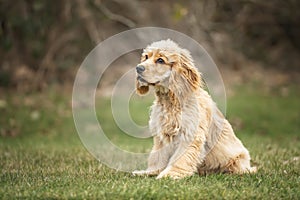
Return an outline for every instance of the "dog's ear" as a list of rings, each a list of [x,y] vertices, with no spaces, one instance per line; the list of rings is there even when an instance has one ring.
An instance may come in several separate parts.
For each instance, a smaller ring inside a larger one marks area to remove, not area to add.
[[[195,67],[185,66],[184,65],[186,64],[183,64],[183,69],[181,74],[188,83],[191,89],[194,91],[200,87],[201,85],[201,80],[200,75],[196,68]]]
[[[136,80],[136,93],[140,95],[144,95],[148,93],[149,90],[149,86],[147,85],[143,85],[143,83],[142,85],[140,81]]]
[[[172,91],[179,96],[185,97],[187,95],[191,92],[193,92],[199,88],[200,87],[202,87],[202,83],[201,79],[200,74],[197,69],[194,65],[192,60],[189,55],[188,57],[184,55],[182,55],[178,61],[173,64],[172,71],[169,81],[169,87],[171,91]]]

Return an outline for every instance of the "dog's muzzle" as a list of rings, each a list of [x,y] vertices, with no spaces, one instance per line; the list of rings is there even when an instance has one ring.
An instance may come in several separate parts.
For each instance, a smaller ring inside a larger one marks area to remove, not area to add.
[[[137,78],[137,80],[142,82],[150,84],[140,75],[138,75]]]
[[[154,85],[153,86],[159,83],[161,81],[154,82],[156,83],[151,83],[144,79],[142,75],[142,74],[145,70],[145,67],[142,65],[138,65],[136,68],[137,75],[137,79],[138,81],[146,83],[150,85]]]

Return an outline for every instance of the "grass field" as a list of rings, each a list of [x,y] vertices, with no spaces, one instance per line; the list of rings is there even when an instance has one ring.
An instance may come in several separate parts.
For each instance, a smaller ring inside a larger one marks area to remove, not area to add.
[[[0,129],[1,133],[0,142],[0,199],[26,198],[35,199],[53,198],[64,199],[74,198],[87,199],[300,199],[300,106],[299,102],[300,91],[298,86],[292,86],[282,89],[272,89],[267,92],[254,85],[235,88],[235,94],[228,99],[227,117],[234,127],[236,133],[250,151],[253,162],[259,169],[258,173],[250,175],[238,175],[218,174],[202,176],[195,175],[191,177],[176,181],[168,179],[157,180],[153,177],[134,177],[129,173],[115,171],[101,164],[86,151],[79,139],[73,123],[70,96],[57,94],[55,90],[43,94],[19,95],[9,93],[0,100]],[[98,101],[98,110],[97,115],[110,139],[119,145],[132,150],[140,148],[136,141],[124,136],[120,130],[113,123],[109,108],[109,101]],[[130,107],[134,119],[142,119],[139,123],[146,123],[148,110],[139,102]],[[146,149],[151,148],[151,140],[146,140],[141,145]]]

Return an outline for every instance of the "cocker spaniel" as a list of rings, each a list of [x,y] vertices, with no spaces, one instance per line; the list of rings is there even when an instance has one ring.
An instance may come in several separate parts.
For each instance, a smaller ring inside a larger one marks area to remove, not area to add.
[[[208,93],[204,90],[201,75],[195,66],[189,51],[181,48],[174,42],[169,39],[152,43],[144,49],[141,59],[141,63],[136,66],[136,90],[138,94],[143,95],[149,91],[149,86],[154,87],[156,99],[151,107],[151,111],[149,125],[150,130],[154,137],[154,145],[148,159],[148,168],[145,170],[132,172],[135,175],[158,175],[157,178],[170,177],[175,179],[193,175],[195,173],[204,174],[217,172],[222,173],[251,173],[256,171],[256,168],[250,166],[250,156],[248,151],[241,142],[235,135],[231,126],[219,110]]]

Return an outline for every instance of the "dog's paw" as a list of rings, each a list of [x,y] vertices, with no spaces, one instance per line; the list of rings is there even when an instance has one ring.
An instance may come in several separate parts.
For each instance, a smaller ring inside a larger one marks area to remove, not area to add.
[[[174,180],[183,178],[185,176],[181,176],[183,177],[170,173],[165,173],[167,174],[159,174],[156,178],[156,179],[169,178],[174,179]]]
[[[252,167],[248,170],[250,174],[251,173],[256,173],[258,169],[256,168],[258,167]]]
[[[167,168],[160,173],[156,178],[156,179],[167,178],[168,177],[174,179],[178,179],[178,177],[173,173],[172,172],[170,169],[172,168],[169,167]]]
[[[136,176],[154,176],[158,174],[159,172],[159,170],[156,170],[149,169],[145,170],[137,170],[132,172],[133,175]]]
[[[155,178],[158,179],[167,178],[168,176],[168,174],[160,174]],[[169,175],[169,177],[170,177],[170,176]]]
[[[148,172],[145,170],[136,170],[131,173],[135,176],[143,176],[148,175]]]
[[[178,171],[171,167],[168,167],[160,173],[156,178],[157,179],[166,178],[170,178],[175,180],[176,179],[181,179],[185,177],[193,175],[193,173],[192,172],[184,173]]]

